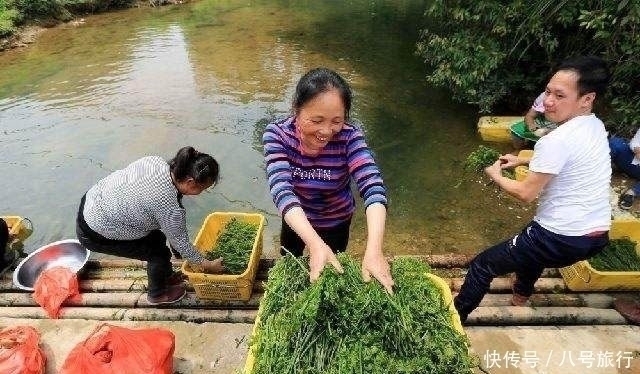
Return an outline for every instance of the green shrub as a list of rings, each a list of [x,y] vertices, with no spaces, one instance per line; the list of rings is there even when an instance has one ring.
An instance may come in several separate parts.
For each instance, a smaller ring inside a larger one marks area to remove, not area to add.
[[[15,27],[12,21],[12,18],[8,11],[0,11],[0,37],[3,37],[11,34],[15,32]]]
[[[499,110],[525,111],[532,101],[543,89],[552,65],[569,56],[583,54],[600,55],[608,61],[614,74],[608,94],[601,102],[602,117],[613,132],[630,135],[640,124],[640,61],[636,57],[640,52],[640,2],[625,0],[618,1],[608,0],[536,0],[528,2],[521,0],[502,1],[496,0],[479,1],[467,0],[434,0],[425,11],[426,26],[422,31],[416,50],[430,68],[426,79],[437,86],[448,88],[457,100],[477,105],[483,113]]]
[[[56,18],[64,8],[61,0],[13,0],[14,5],[21,13],[30,18],[45,17],[51,17]]]
[[[135,0],[0,0],[0,36],[7,36],[13,33],[17,30],[16,26],[20,24],[25,20],[50,19],[65,21],[72,19],[76,14],[93,13],[116,8],[125,8],[130,6],[135,3]]]
[[[15,32],[16,28],[16,24],[20,19],[20,14],[16,9],[9,7],[5,0],[0,0],[0,38],[11,34]]]
[[[125,8],[131,6],[136,0],[64,0],[64,4],[65,8],[71,12],[80,13],[88,12],[89,13],[104,11],[110,9]]]

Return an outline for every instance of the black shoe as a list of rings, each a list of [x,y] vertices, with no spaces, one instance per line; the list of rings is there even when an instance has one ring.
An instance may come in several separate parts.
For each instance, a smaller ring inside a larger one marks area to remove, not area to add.
[[[629,210],[632,206],[634,201],[635,195],[631,193],[627,192],[625,192],[625,193],[621,195],[618,202],[619,208],[625,210]]]
[[[174,271],[170,277],[168,279],[167,283],[169,286],[182,285],[189,278],[180,271]]]
[[[515,284],[517,281],[517,275],[514,273],[511,277],[511,282],[512,296],[511,305],[514,306],[520,306],[518,307],[526,306],[528,301],[530,297],[522,295],[516,292],[515,288]]]
[[[169,286],[163,294],[154,297],[147,295],[147,300],[149,305],[153,305],[170,304],[180,301],[186,294],[186,290],[184,286],[180,285],[176,285],[172,286]]]

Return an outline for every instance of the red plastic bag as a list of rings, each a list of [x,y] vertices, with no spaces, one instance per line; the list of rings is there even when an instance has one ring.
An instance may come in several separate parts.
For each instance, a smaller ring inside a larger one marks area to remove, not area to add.
[[[39,334],[33,327],[27,326],[15,326],[3,329],[0,333],[0,373],[5,374],[44,374],[45,370],[46,358],[43,351],[39,346],[40,339]]]
[[[170,331],[158,328],[140,329],[129,329],[106,324],[100,324],[85,341],[79,344],[70,352],[63,365],[60,374],[162,374],[173,374],[173,357],[175,346],[175,335]]]
[[[69,298],[79,299],[79,287],[77,275],[66,267],[53,267],[42,272],[38,277],[34,285],[34,290],[33,297],[38,304],[45,309],[50,318],[58,319],[61,305]]]

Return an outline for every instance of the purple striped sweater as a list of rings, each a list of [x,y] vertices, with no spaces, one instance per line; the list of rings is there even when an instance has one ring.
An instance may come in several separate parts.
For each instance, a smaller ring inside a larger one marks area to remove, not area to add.
[[[268,125],[263,135],[263,142],[267,177],[271,194],[279,212],[284,216],[292,207],[302,207],[313,227],[322,228],[333,227],[350,219],[355,209],[355,202],[350,186],[352,176],[366,207],[374,203],[387,204],[386,192],[380,172],[364,139],[362,131],[348,122],[343,128],[326,146],[319,155],[313,157],[305,156],[300,151],[300,142],[295,131],[295,117],[290,117]]]

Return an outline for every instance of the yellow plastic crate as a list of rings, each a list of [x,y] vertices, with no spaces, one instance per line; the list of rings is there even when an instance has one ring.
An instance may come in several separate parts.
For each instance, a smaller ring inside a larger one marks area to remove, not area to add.
[[[617,271],[599,271],[595,269],[585,260],[569,266],[559,269],[562,276],[568,288],[573,291],[636,291],[640,290],[640,272],[635,271],[631,272]],[[640,220],[634,219],[614,219],[609,233],[610,239],[620,239],[626,237],[633,241],[640,243]],[[640,254],[640,246],[636,245],[636,251]]]
[[[193,286],[197,296],[202,299],[229,301],[246,301],[250,299],[263,247],[263,233],[265,220],[263,215],[259,214],[230,212],[214,212],[207,216],[196,237],[194,245],[202,254],[213,249],[217,240],[228,221],[235,218],[241,221],[258,225],[247,269],[240,275],[220,274],[209,274],[191,271],[186,260],[182,266],[182,271],[188,278],[189,283]]]
[[[527,168],[529,167],[524,166],[520,165],[522,166],[517,166],[515,169],[515,178],[517,181],[521,181],[525,179],[527,177],[529,169]]]
[[[477,128],[482,140],[493,142],[511,142],[511,133],[510,129],[512,124],[519,121],[522,121],[524,117],[520,116],[484,116],[479,118]]]
[[[527,166],[522,165],[515,167],[515,178],[517,181],[521,181],[525,179],[528,174],[529,170]],[[533,157],[533,150],[520,150],[517,156],[520,159],[524,159],[528,161]]]
[[[517,156],[520,159],[525,159],[529,161],[533,156],[534,152],[535,151],[527,149],[525,150],[520,150]]]
[[[23,241],[30,236],[33,231],[32,223],[29,219],[19,216],[0,216],[7,224],[9,228],[9,235],[15,237],[18,241]]]
[[[453,297],[448,284],[441,278],[434,274],[428,273],[425,275],[435,283],[440,290],[445,305],[449,305],[449,309],[451,317],[451,321],[454,328],[462,335],[466,335],[463,328],[459,315],[453,304]],[[244,374],[253,374],[255,362],[254,350],[254,346],[250,346],[246,361],[245,360]],[[252,337],[257,334],[258,327],[260,320],[261,309],[260,309],[253,326],[252,333]]]

